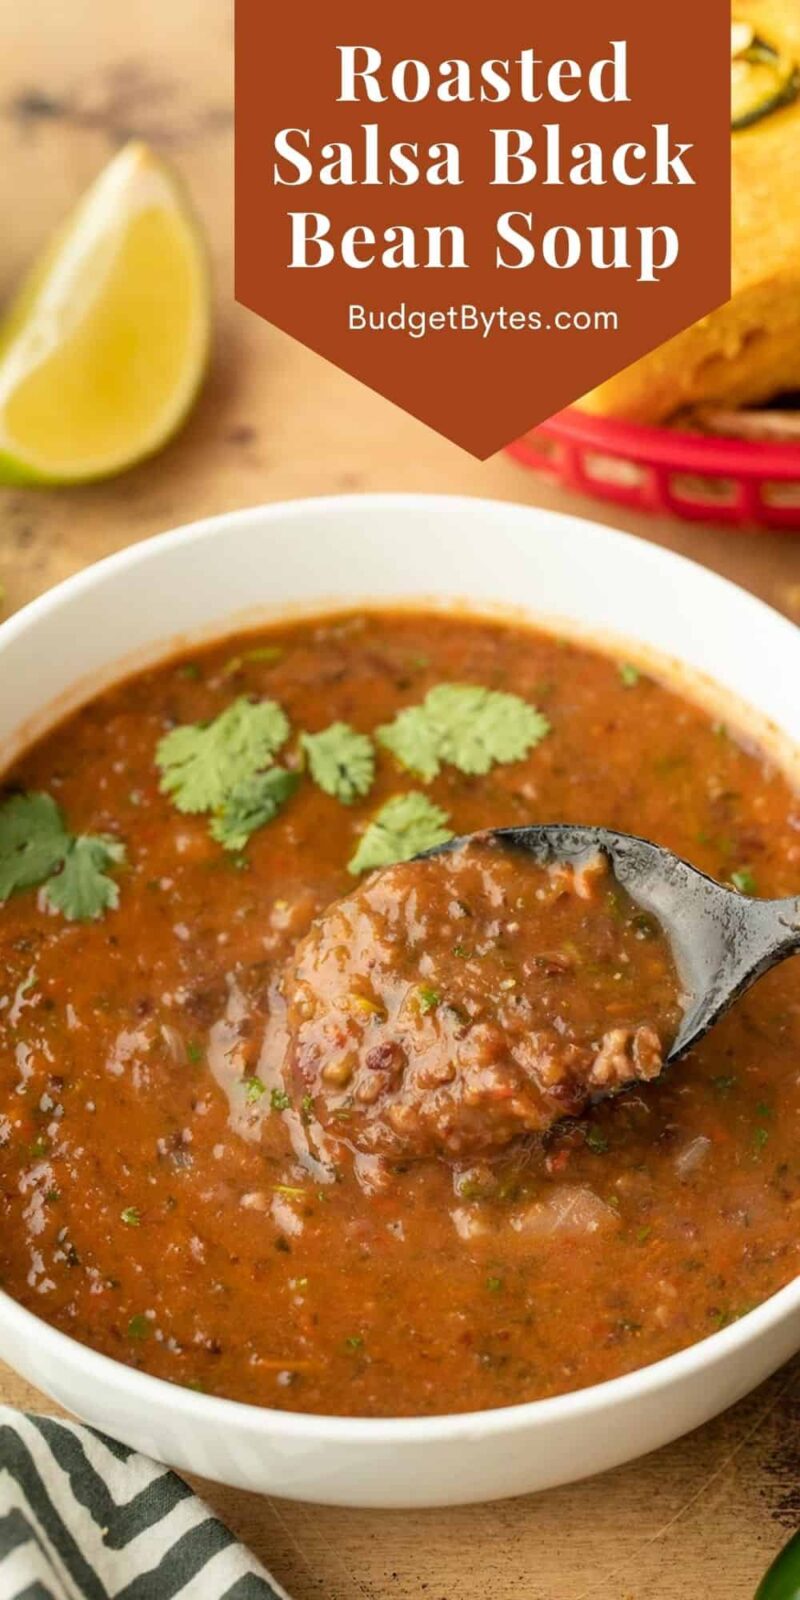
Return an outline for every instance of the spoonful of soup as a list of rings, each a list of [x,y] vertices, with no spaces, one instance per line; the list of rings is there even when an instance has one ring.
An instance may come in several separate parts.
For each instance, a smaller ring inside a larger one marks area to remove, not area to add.
[[[441,1155],[457,1161],[500,1148],[521,1134],[541,1134],[599,1099],[653,1079],[694,1044],[761,973],[800,948],[800,901],[749,901],[653,843],[603,829],[570,825],[498,829],[457,840],[377,873],[319,917],[299,945],[284,977],[289,1042],[284,1067],[287,1091],[323,1129],[359,1151],[405,1160]]]

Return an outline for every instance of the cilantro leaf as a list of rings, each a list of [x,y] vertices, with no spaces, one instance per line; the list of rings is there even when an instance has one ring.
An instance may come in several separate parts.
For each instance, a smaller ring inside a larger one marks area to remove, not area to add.
[[[81,835],[71,840],[61,871],[48,879],[44,886],[44,898],[51,908],[62,913],[68,921],[89,921],[98,918],[107,910],[115,910],[119,902],[119,887],[106,870],[125,861],[125,849],[121,842],[113,837],[101,835]]]
[[[348,866],[349,872],[354,875],[410,858],[419,853],[451,839],[454,835],[448,827],[448,814],[419,792],[411,791],[393,797],[379,810],[367,827]]]
[[[420,1010],[425,1014],[437,1009],[441,1002],[441,996],[438,991],[429,986],[423,985],[418,990],[418,1002]]]
[[[13,795],[0,806],[0,902],[7,900],[12,893],[39,885],[62,864],[69,849],[71,840],[60,809],[51,796],[45,793]]]
[[[302,735],[301,742],[308,757],[311,774],[316,784],[325,792],[347,805],[368,794],[374,780],[375,758],[372,741],[367,735],[359,733],[344,722],[335,722],[322,732]]]
[[[272,820],[299,784],[299,775],[281,767],[272,767],[245,780],[232,789],[214,815],[209,826],[212,837],[226,849],[237,852],[243,850],[251,834]]]
[[[46,792],[11,796],[0,808],[0,903],[17,890],[42,886],[46,903],[72,921],[92,920],[118,904],[119,889],[106,870],[125,861],[125,847],[118,839],[103,835],[72,835],[57,804]]]
[[[426,781],[430,781],[439,774],[441,763],[441,734],[428,712],[428,697],[422,705],[408,708],[398,713],[393,723],[378,728],[376,736],[380,743],[393,754],[400,765]]]
[[[245,1088],[245,1098],[248,1103],[253,1103],[258,1101],[266,1092],[266,1087],[262,1080],[256,1075],[247,1076],[242,1080]]]
[[[70,834],[60,808],[49,794],[13,795],[0,806],[0,901],[4,901],[17,890],[31,890],[43,884],[46,904],[66,917],[68,922],[86,922],[117,906],[120,892],[113,878],[107,877],[106,869],[125,861],[125,844],[104,834]]]
[[[183,725],[172,730],[158,742],[156,762],[161,772],[160,790],[171,797],[178,810],[188,814],[220,810],[234,790],[270,764],[274,755],[289,736],[290,727],[282,708],[274,701],[255,702],[241,696],[209,723]]]
[[[391,724],[378,729],[378,738],[401,764],[428,781],[437,776],[443,764],[451,764],[467,775],[484,775],[494,764],[515,762],[528,754],[550,732],[550,724],[542,713],[516,695],[471,685],[443,684],[430,690],[421,705],[402,710]]]

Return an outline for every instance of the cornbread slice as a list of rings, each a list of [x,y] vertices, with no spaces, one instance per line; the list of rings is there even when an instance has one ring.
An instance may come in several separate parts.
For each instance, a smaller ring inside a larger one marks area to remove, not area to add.
[[[800,389],[800,102],[792,76],[795,63],[800,67],[800,0],[737,0],[733,7],[732,54],[734,89],[741,88],[736,75],[747,70],[735,56],[749,29],[755,41],[765,41],[788,68],[766,113],[732,133],[733,195],[733,293],[725,304],[593,390],[577,404],[586,411],[644,423],[661,423],[699,405],[720,404],[728,408],[763,404],[783,392]]]

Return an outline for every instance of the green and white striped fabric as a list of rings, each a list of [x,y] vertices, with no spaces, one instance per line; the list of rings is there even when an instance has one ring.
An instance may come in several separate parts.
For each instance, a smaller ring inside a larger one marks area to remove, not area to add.
[[[286,1594],[176,1473],[89,1428],[0,1406],[0,1600],[287,1600]]]

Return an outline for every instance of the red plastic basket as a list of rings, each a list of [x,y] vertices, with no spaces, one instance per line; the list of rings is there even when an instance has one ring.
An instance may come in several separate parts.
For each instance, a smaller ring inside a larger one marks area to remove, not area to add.
[[[800,530],[800,445],[769,444],[695,435],[663,428],[641,426],[589,415],[570,407],[508,447],[514,456],[527,465],[559,479],[565,486],[636,509],[672,514],[684,519],[712,521],[741,527]]]

